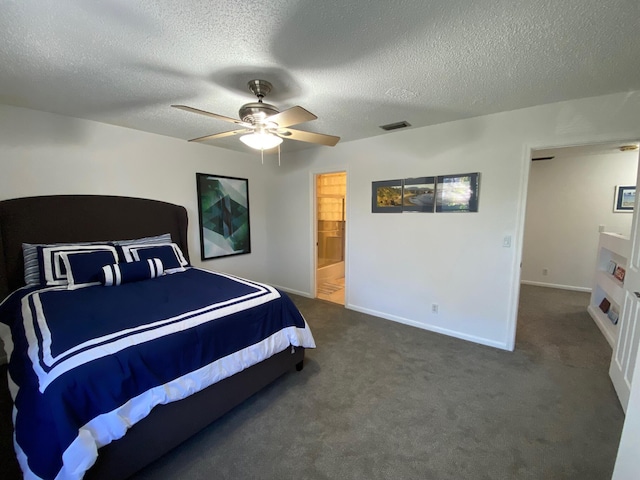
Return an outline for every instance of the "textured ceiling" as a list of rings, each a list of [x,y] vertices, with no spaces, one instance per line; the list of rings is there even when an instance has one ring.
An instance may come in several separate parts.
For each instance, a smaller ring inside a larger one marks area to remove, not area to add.
[[[640,89],[640,0],[401,0],[359,1],[325,0],[181,1],[155,0],[0,0],[0,102],[113,124],[185,139],[232,129],[232,124],[170,108],[171,104],[184,104],[235,118],[241,104],[256,100],[245,86],[253,77],[270,81],[275,89],[265,100],[283,109],[299,104],[320,117],[298,128],[342,137],[342,142],[384,134],[379,125],[405,120],[416,127],[558,101]],[[209,143],[241,151],[249,151],[235,136]],[[307,148],[307,144],[286,140],[284,150]]]

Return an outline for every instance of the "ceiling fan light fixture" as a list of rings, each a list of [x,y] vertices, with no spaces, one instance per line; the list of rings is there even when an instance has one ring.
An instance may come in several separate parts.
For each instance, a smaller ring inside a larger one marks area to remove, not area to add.
[[[275,147],[279,145],[284,141],[279,137],[270,133],[260,132],[255,132],[253,133],[244,135],[240,137],[240,141],[252,148],[259,150],[267,150]]]

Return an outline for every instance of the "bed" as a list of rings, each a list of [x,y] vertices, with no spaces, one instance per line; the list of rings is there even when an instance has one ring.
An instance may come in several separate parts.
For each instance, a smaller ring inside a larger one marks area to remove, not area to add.
[[[126,478],[173,448],[288,371],[302,368],[305,348],[314,347],[313,339],[303,318],[301,324],[296,312],[291,312],[289,298],[271,287],[253,282],[191,268],[148,281],[132,283],[112,288],[93,286],[69,292],[66,287],[52,286],[48,291],[25,287],[22,242],[44,244],[136,239],[168,233],[188,263],[189,256],[187,242],[187,213],[183,207],[159,201],[126,197],[87,195],[64,195],[20,198],[0,202],[0,301],[4,298],[3,308],[7,312],[19,296],[31,296],[15,309],[27,318],[30,309],[47,312],[49,322],[59,310],[54,306],[70,304],[63,298],[84,299],[94,296],[106,303],[97,310],[109,310],[109,305],[119,305],[128,302],[127,297],[101,297],[105,295],[129,295],[137,302],[144,302],[146,289],[165,288],[164,298],[173,298],[166,304],[172,307],[183,301],[195,302],[197,286],[202,285],[201,290],[211,281],[221,282],[216,295],[227,295],[227,285],[245,289],[243,300],[219,302],[207,310],[209,317],[197,324],[199,329],[209,328],[207,324],[235,325],[230,320],[245,314],[234,306],[251,302],[246,315],[262,318],[266,308],[271,316],[280,317],[270,321],[287,323],[281,330],[294,337],[283,338],[280,329],[261,343],[270,349],[265,359],[255,360],[252,352],[226,355],[224,359],[236,355],[250,359],[228,375],[218,374],[222,379],[210,385],[196,387],[195,392],[182,399],[183,394],[165,399],[126,431],[126,435],[114,434],[115,438],[99,448],[97,459],[83,477],[91,479],[121,479]],[[39,372],[37,368],[38,358],[33,357],[33,372],[27,372],[42,391],[56,390],[70,372],[61,367]],[[101,346],[99,358],[86,363],[93,368],[105,368],[117,358],[120,364],[126,363],[120,356],[132,350],[126,346],[108,350],[115,341]],[[203,368],[220,364],[221,357],[208,357],[209,348],[199,348]],[[170,282],[188,282],[184,290],[194,289],[193,301],[189,295],[171,296],[178,284]],[[198,308],[198,315],[177,314],[172,317],[184,322],[201,317],[206,309]],[[195,329],[193,323],[170,336],[177,339]],[[219,335],[198,330],[198,337],[210,342]],[[13,354],[9,372],[28,371],[25,365],[16,367]],[[41,331],[34,340],[47,353]],[[167,342],[164,338],[155,337],[147,343],[163,345]],[[259,326],[257,330],[275,331],[280,328]],[[162,354],[148,347],[144,348],[165,359],[165,349]],[[159,379],[161,391],[171,391]],[[227,316],[217,312],[232,308]],[[74,334],[81,335],[82,328],[75,328]],[[57,339],[63,336],[52,327]],[[34,352],[25,348],[24,357]],[[102,338],[112,338],[115,334],[105,334]],[[21,395],[26,396],[27,387],[23,387]],[[253,339],[241,339],[248,345]],[[77,349],[71,345],[65,352]],[[14,348],[21,348],[19,339]]]

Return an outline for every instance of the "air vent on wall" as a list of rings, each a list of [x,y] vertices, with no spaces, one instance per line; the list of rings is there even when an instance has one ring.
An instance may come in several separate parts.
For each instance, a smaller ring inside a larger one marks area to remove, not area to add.
[[[540,157],[532,158],[532,161],[539,161],[546,160],[550,160],[556,158],[553,156],[549,156],[547,157]]]
[[[404,128],[411,126],[411,124],[406,121],[400,121],[402,122],[398,122],[384,125],[380,126],[381,129],[388,131]]]

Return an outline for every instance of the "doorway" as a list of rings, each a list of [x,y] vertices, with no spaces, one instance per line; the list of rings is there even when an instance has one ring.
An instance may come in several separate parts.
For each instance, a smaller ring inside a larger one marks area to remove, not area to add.
[[[333,172],[316,175],[316,253],[316,297],[320,299],[343,305],[345,304],[345,243],[346,221],[346,172]]]
[[[621,188],[635,192],[639,163],[637,142],[616,142],[580,146],[533,150],[529,171],[523,239],[520,283],[541,287],[550,287],[556,290],[558,299],[563,299],[562,290],[582,292],[584,307],[577,310],[587,311],[613,349],[614,360],[619,350],[618,345],[635,344],[638,339],[625,333],[625,325],[635,325],[636,319],[623,320],[623,311],[632,311],[626,306],[625,291],[628,281],[623,282],[625,269],[630,274],[629,245],[634,229],[633,199],[630,208],[619,208],[617,195]],[[611,362],[610,375],[624,409],[628,400],[628,385],[621,389],[620,372],[627,373],[615,362]],[[629,365],[635,360],[628,351],[622,364]],[[623,278],[614,277],[619,269]],[[528,326],[518,325],[518,329]]]
[[[523,241],[521,283],[556,288],[586,292],[590,292],[593,284],[600,232],[610,232],[628,237],[631,231],[632,210],[621,213],[614,210],[614,193],[617,185],[635,185],[638,167],[638,151],[624,151],[620,149],[622,142],[598,144],[533,150],[529,171]]]

